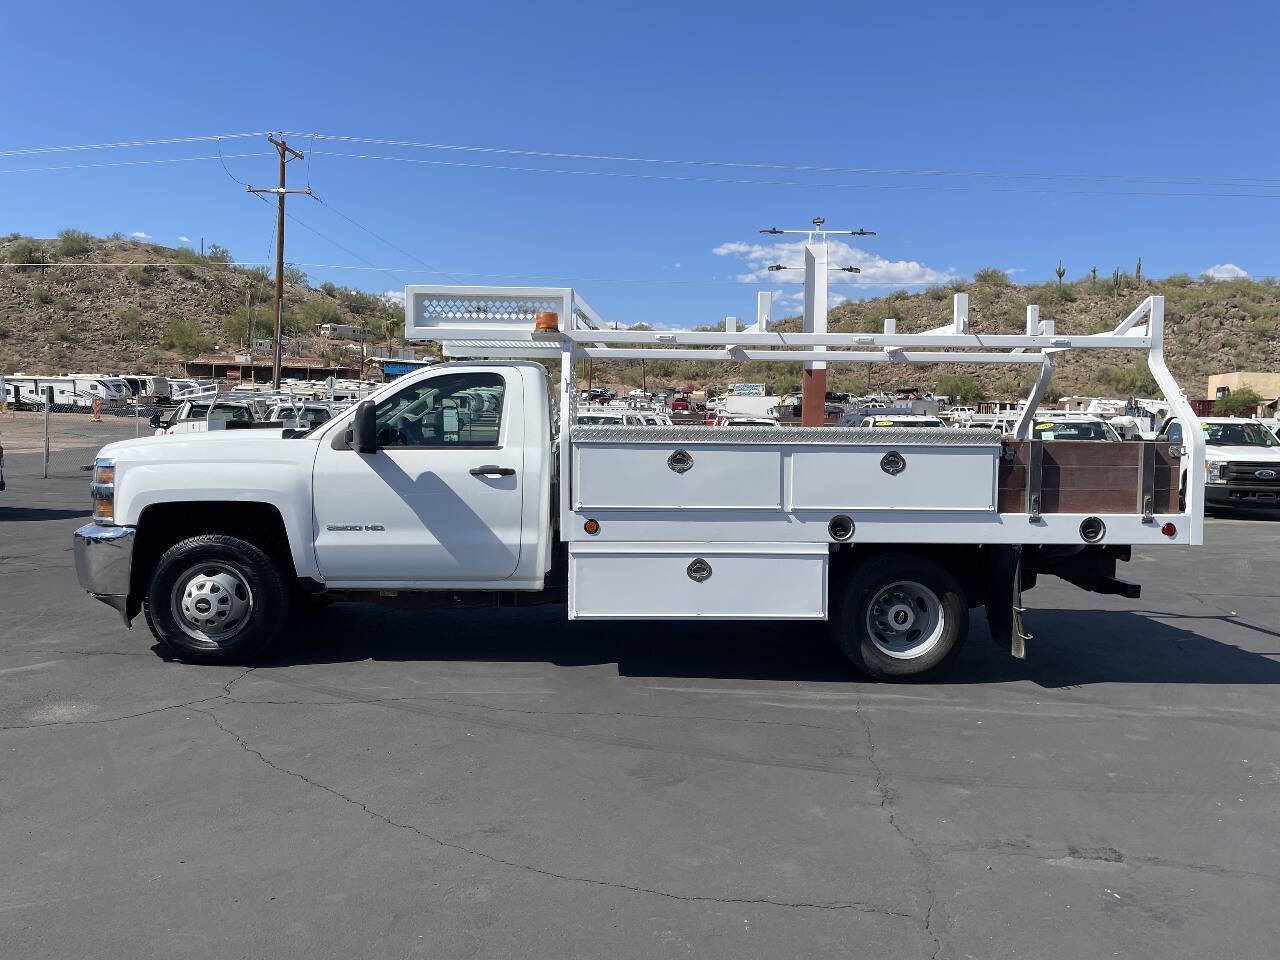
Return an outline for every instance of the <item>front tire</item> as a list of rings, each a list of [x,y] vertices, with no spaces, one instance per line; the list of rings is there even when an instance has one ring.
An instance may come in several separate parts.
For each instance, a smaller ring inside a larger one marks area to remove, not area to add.
[[[858,669],[876,679],[889,680],[921,676],[942,666],[957,654],[968,634],[968,602],[958,582],[942,565],[928,558],[906,553],[889,553],[867,559],[854,568],[836,595],[834,634],[843,652]]]
[[[163,554],[157,563],[142,605],[147,624],[158,641],[178,659],[189,662],[216,663],[241,663],[253,660],[267,651],[278,637],[287,615],[290,600],[276,562],[257,545],[227,535],[201,535],[178,542]]]

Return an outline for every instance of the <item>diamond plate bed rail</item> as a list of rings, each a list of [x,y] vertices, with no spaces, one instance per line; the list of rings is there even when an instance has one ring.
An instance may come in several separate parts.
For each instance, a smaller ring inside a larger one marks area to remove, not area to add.
[[[683,444],[711,443],[722,444],[794,444],[908,446],[949,446],[966,447],[999,445],[1002,435],[999,430],[944,428],[751,427],[677,426],[612,426],[582,425],[571,428],[572,443]]]

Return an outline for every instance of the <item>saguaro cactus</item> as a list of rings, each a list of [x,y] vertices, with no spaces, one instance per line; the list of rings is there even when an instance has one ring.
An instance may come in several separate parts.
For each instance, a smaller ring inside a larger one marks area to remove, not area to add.
[[[1055,271],[1059,286],[1062,285],[1063,278],[1066,272],[1061,259],[1059,260]]]
[[[1142,259],[1140,255],[1137,260],[1135,275],[1136,280],[1140,285],[1142,278]]]
[[[1097,266],[1095,265],[1091,267],[1091,286],[1096,286],[1097,280]]]

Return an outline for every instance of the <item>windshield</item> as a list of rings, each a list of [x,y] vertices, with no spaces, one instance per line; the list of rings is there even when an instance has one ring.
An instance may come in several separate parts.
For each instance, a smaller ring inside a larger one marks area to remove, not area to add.
[[[1206,434],[1206,440],[1209,444],[1227,446],[1254,446],[1270,448],[1278,445],[1277,439],[1262,425],[1255,423],[1203,423]]]
[[[577,422],[582,425],[618,425],[623,423],[623,417],[616,415],[581,415],[577,417]]]
[[[210,404],[192,404],[187,419],[207,419],[218,422],[234,421],[239,422],[250,422],[254,419],[252,413],[247,407],[235,406],[217,405],[210,414]]]
[[[890,419],[882,418],[872,420],[865,425],[877,427],[920,428],[939,427],[945,426],[940,420],[934,419],[907,420],[903,419]]]
[[[1035,424],[1035,434],[1037,438],[1047,440],[1099,440],[1110,441],[1120,439],[1114,430],[1102,422],[1078,421],[1048,421]]]

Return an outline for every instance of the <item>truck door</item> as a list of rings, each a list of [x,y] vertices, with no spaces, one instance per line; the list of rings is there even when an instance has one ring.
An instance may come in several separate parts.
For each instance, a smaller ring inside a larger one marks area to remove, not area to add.
[[[345,442],[345,427],[320,447],[314,467],[315,544],[318,567],[326,581],[495,582],[512,577],[519,562],[523,506],[525,426],[522,415],[522,379],[518,369],[443,372],[414,382],[377,402],[376,417],[379,448],[374,454],[358,454]]]

